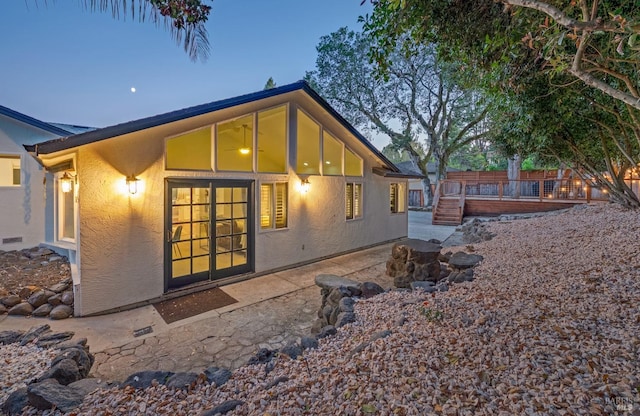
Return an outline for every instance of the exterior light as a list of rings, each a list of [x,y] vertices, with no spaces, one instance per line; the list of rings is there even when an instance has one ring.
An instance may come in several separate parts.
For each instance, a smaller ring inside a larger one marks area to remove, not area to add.
[[[303,179],[301,180],[300,189],[301,193],[305,194],[309,191],[310,187],[310,183],[308,179]]]
[[[63,176],[59,179],[60,183],[61,189],[63,193],[69,193],[72,189],[73,182],[73,178],[68,172],[64,172]]]
[[[132,175],[127,177],[126,178],[126,182],[128,190],[128,192],[132,195],[136,194],[138,191],[138,183],[139,179]]]
[[[244,147],[239,149],[239,152],[244,155],[248,155],[250,153],[250,149],[246,147]]]

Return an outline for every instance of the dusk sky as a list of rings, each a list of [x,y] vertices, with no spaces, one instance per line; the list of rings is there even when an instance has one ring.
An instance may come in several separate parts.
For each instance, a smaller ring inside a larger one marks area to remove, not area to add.
[[[142,23],[130,17],[116,20],[108,13],[91,12],[83,8],[78,0],[6,0],[3,5],[0,29],[2,60],[0,67],[0,104],[44,121],[101,127],[261,90],[270,76],[279,86],[302,79],[306,71],[315,69],[316,47],[321,37],[345,26],[355,30],[360,28],[358,17],[371,11],[370,3],[360,6],[361,0],[329,0],[319,1],[297,0],[215,0],[207,26],[211,45],[211,57],[204,63],[191,61],[180,45],[174,42],[168,31],[149,22]]]

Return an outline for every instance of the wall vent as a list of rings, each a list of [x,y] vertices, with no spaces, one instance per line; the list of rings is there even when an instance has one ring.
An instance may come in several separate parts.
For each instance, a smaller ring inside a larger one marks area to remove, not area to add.
[[[11,237],[9,238],[3,238],[2,240],[2,244],[6,244],[19,243],[23,242],[23,238],[21,237]]]

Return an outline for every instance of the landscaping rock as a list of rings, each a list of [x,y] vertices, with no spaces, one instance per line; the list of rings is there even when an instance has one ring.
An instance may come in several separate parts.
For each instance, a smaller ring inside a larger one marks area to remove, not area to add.
[[[84,396],[93,392],[99,389],[106,389],[111,387],[111,384],[107,382],[97,378],[85,378],[67,385],[77,390]]]
[[[217,406],[209,410],[204,412],[201,416],[214,416],[218,414],[225,414],[232,410],[241,405],[245,402],[238,400],[228,400]]]
[[[342,286],[350,289],[352,288],[358,290],[359,282],[353,280],[338,276],[329,274],[318,274],[315,279],[315,284],[323,289],[331,290]]]
[[[11,393],[7,398],[0,409],[2,414],[9,416],[13,416],[22,415],[24,407],[28,405],[28,401],[27,388],[23,387],[16,390]]]
[[[65,291],[69,288],[69,285],[67,283],[61,282],[49,287],[49,290],[56,293],[61,293]]]
[[[230,379],[232,374],[230,370],[222,368],[214,367],[209,367],[204,373],[207,377],[207,381],[212,384],[214,384],[219,387],[223,385]]]
[[[338,332],[337,331],[335,327],[331,325],[329,325],[322,328],[316,337],[318,339],[319,339],[334,335]]]
[[[49,334],[49,333],[43,335],[39,337],[37,341],[37,345],[44,348],[48,348],[54,346],[59,349],[62,349],[61,344],[69,340],[74,336],[74,332],[70,331],[64,331],[66,332],[53,333]],[[86,338],[82,338],[79,340],[74,342],[77,347],[77,342],[82,342],[83,339],[86,345]]]
[[[0,305],[0,315],[8,312],[8,310],[1,302]]]
[[[30,384],[27,388],[28,401],[30,405],[40,410],[46,410],[54,407],[64,412],[69,412],[80,406],[84,398],[84,396],[80,390],[67,386],[59,384],[55,379],[46,379],[45,381]]]
[[[61,302],[66,305],[71,305],[74,303],[74,299],[73,292],[71,291],[66,291],[62,293]]]
[[[51,304],[53,306],[57,306],[61,304],[62,304],[62,294],[60,293],[58,293],[54,295],[50,297],[49,296],[48,303]]]
[[[174,375],[174,372],[164,371],[142,371],[131,374],[122,384],[123,387],[130,386],[141,389],[147,388],[152,386],[153,379],[155,380],[160,384],[165,384],[170,377]]]
[[[44,290],[38,290],[29,296],[27,300],[34,308],[37,308],[42,305],[47,303],[48,298],[47,295]]]
[[[10,308],[19,304],[22,302],[22,298],[20,296],[13,294],[12,294],[5,297],[0,300],[1,303],[7,307]]]
[[[349,323],[355,322],[356,318],[355,314],[352,312],[341,312],[337,317],[335,324],[335,328],[340,327],[345,325]]]
[[[49,314],[53,308],[52,304],[46,303],[45,303],[36,308],[32,313],[33,316],[39,317],[43,317],[49,315]]]
[[[6,330],[8,331],[4,331],[0,332],[0,345],[5,345],[14,343],[18,342],[23,335],[24,335],[24,331]]]
[[[52,310],[49,315],[50,319],[57,320],[65,319],[70,317],[72,315],[73,311],[71,307],[65,304],[60,304],[62,305],[55,306]]]
[[[302,355],[303,349],[300,345],[295,342],[291,342],[286,345],[280,349],[280,353],[286,355],[292,359],[296,359],[298,356]]]
[[[437,282],[440,278],[440,261],[439,261],[441,246],[432,242],[415,239],[409,239],[402,242],[394,244],[391,255],[386,264],[386,271],[387,275],[394,278],[394,286],[398,288],[410,288],[411,282],[418,281],[430,281]]]
[[[32,327],[21,336],[20,340],[20,345],[25,345],[30,342],[31,342],[49,332],[50,332],[50,327],[47,323],[42,325]]]
[[[300,341],[300,344],[303,349],[314,349],[318,347],[318,342],[316,338],[308,337],[302,337]]]
[[[81,377],[81,378],[85,378],[88,376],[94,361],[93,355],[81,347],[72,347],[63,349],[58,356],[52,360],[52,367],[56,365],[57,363],[67,359],[73,360],[76,364]]]
[[[26,316],[30,315],[33,311],[34,309],[32,305],[27,302],[23,302],[11,307],[8,311],[8,315],[13,315]]]
[[[384,293],[384,289],[376,283],[372,282],[364,282],[359,285],[360,292],[362,292],[360,296],[363,298],[367,299],[382,293]]]
[[[469,254],[462,252],[456,252],[450,257],[449,261],[449,265],[457,269],[466,269],[474,267],[482,261],[483,257],[479,255],[473,254]]]
[[[51,368],[44,373],[38,380],[43,381],[47,379],[55,379],[60,385],[67,385],[83,378],[80,373],[77,363],[73,359],[65,358],[53,364]]]
[[[192,387],[196,382],[198,378],[198,374],[193,372],[181,372],[173,375],[167,380],[166,385],[168,388],[181,389],[188,389]]]
[[[434,283],[430,281],[415,281],[410,283],[410,288],[413,290],[417,290],[419,289],[424,291],[428,293],[432,293],[436,291],[437,290]]]
[[[354,299],[350,297],[345,297],[341,299],[340,300],[338,306],[339,310],[342,312],[353,312],[355,303]]]

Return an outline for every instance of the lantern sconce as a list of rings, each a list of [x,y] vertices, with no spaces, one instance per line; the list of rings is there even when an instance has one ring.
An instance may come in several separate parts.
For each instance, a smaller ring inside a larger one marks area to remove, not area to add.
[[[308,192],[310,188],[310,183],[308,179],[309,178],[306,178],[301,180],[300,189],[301,193],[304,194],[308,193]]]
[[[63,176],[59,179],[62,192],[65,193],[69,193],[72,189],[74,177],[69,174],[68,172],[64,172]]]
[[[131,175],[126,177],[126,183],[129,194],[134,195],[138,192],[138,183],[140,180],[133,175]]]

